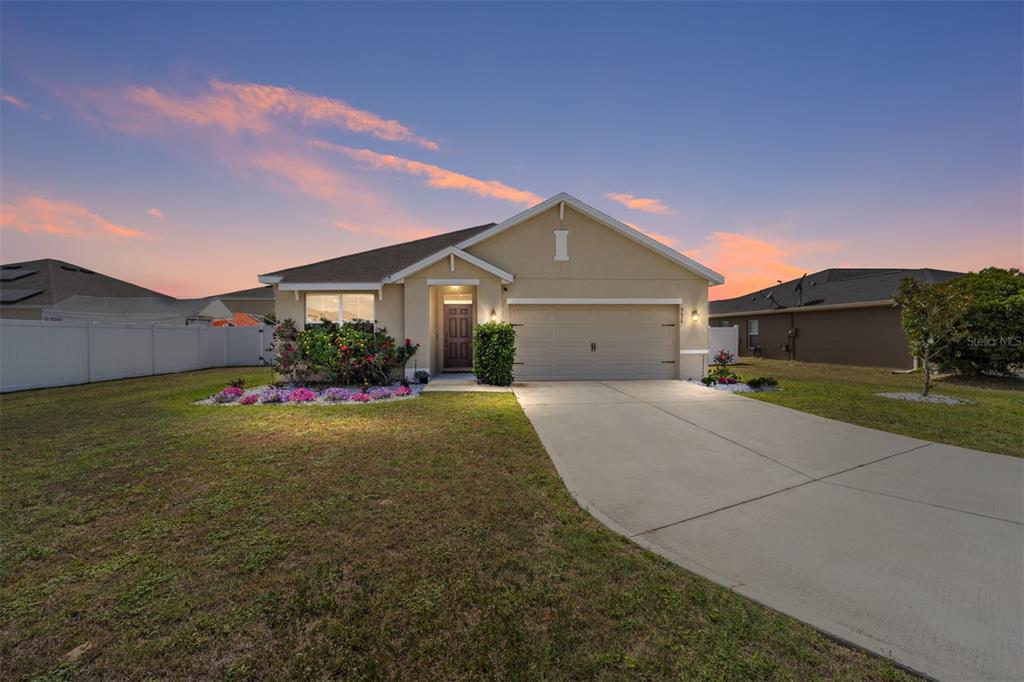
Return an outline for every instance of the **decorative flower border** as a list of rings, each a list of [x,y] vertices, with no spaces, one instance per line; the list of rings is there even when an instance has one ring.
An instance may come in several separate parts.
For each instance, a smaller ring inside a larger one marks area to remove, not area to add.
[[[414,384],[409,386],[397,385],[372,387],[366,390],[355,387],[330,387],[318,390],[307,387],[289,387],[261,386],[251,389],[245,389],[235,386],[229,386],[205,399],[194,401],[195,405],[230,406],[275,405],[326,405],[363,404],[373,402],[387,402],[417,398],[422,390],[422,385]]]

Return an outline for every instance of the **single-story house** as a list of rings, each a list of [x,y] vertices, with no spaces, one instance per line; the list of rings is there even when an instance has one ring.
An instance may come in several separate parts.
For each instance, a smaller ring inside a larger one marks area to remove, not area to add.
[[[291,318],[300,324],[372,318],[397,339],[409,338],[421,347],[405,370],[466,371],[472,367],[472,327],[487,320],[509,321],[516,326],[517,348],[515,375],[517,379],[584,379],[697,378],[703,373],[707,342],[708,287],[725,281],[721,275],[564,192],[506,220],[260,275],[260,281],[274,286],[277,319]]]
[[[125,281],[108,276],[87,268],[59,260],[48,258],[0,265],[0,318],[15,319],[42,320],[42,310],[76,295],[96,297],[136,298],[141,297],[172,300],[169,296]]]
[[[42,310],[42,320],[55,322],[77,320],[104,322],[123,322],[132,324],[209,325],[215,320],[234,318],[231,312],[219,299],[177,299],[161,297],[141,297],[129,298],[82,296],[77,295]]]
[[[233,313],[245,313],[256,318],[261,318],[274,311],[275,303],[274,290],[272,286],[266,285],[258,287],[211,296],[206,298],[220,300]]]
[[[710,302],[710,326],[715,327],[739,326],[739,355],[813,362],[910,369],[915,366],[900,319],[900,311],[894,302],[901,280],[908,277],[924,283],[945,282],[963,275],[959,272],[931,269],[847,269],[831,268],[738,297]]]

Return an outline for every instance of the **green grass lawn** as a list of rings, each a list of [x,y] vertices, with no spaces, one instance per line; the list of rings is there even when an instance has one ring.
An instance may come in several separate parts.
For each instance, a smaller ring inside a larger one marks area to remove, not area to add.
[[[889,369],[743,358],[734,371],[745,377],[772,375],[779,379],[781,391],[743,395],[830,418],[913,437],[1001,454],[1024,457],[1024,381],[994,379],[982,381],[963,381],[953,377],[941,378],[933,385],[932,394],[947,395],[971,400],[975,404],[954,406],[912,402],[882,398],[875,395],[880,392],[919,392],[922,385],[922,374],[894,374]]]
[[[579,508],[568,494],[523,412],[511,394],[436,393],[411,401],[362,406],[202,407],[190,405],[241,373],[253,384],[267,381],[266,371],[217,370],[2,396],[0,483],[0,667],[5,678],[367,678],[610,679],[630,677],[706,680],[905,679],[891,664],[843,646],[809,628],[680,569],[607,530]],[[77,659],[67,653],[88,644]]]

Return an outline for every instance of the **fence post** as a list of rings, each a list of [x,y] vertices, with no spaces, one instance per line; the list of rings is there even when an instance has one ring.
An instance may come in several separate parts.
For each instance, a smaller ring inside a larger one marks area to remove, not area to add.
[[[203,369],[202,339],[202,325],[197,323],[196,325],[197,333],[197,369]]]
[[[89,383],[93,382],[94,374],[94,358],[95,334],[94,330],[97,323],[94,321],[87,321],[87,377]]]
[[[151,325],[150,345],[151,351],[151,375],[157,375],[157,323],[153,322]]]

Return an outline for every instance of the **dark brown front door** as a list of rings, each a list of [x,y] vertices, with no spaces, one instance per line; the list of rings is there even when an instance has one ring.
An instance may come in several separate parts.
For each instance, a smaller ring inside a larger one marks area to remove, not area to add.
[[[472,366],[472,332],[471,328],[472,304],[444,304],[445,321],[444,344],[444,368],[464,367],[468,368]]]

